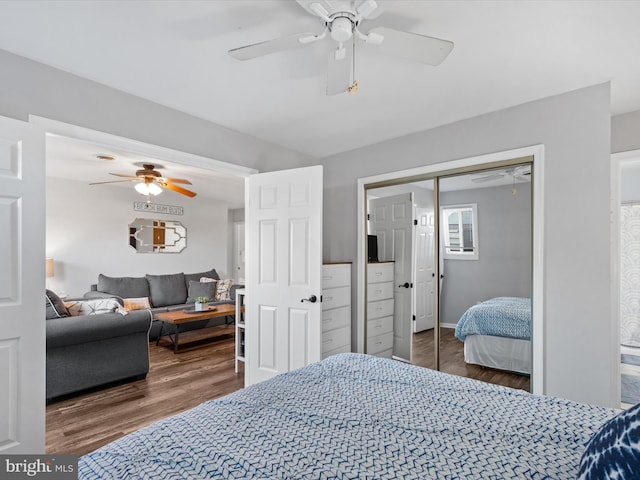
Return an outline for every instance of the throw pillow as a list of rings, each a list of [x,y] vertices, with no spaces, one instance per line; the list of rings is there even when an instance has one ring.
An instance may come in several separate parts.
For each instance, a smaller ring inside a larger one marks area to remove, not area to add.
[[[224,280],[219,280],[216,285],[216,294],[215,301],[230,301],[232,300],[230,295],[231,287],[233,284],[233,280],[229,279]]]
[[[142,297],[138,298],[127,298],[123,299],[124,308],[127,312],[135,310],[141,310],[150,308],[150,303],[148,297]]]
[[[116,299],[107,298],[105,299],[97,299],[78,301],[72,301],[64,302],[65,307],[67,308],[71,316],[89,315],[93,315],[116,312],[125,315],[127,312]]]
[[[70,314],[61,298],[51,290],[46,289],[46,319],[61,318],[70,316]]]
[[[207,277],[201,277],[199,280],[200,283],[206,283],[217,282],[218,280],[213,278]]]
[[[189,288],[188,292],[187,303],[195,303],[197,297],[207,297],[210,301],[214,301],[216,292],[216,282],[201,282],[189,281]]]
[[[640,403],[628,410],[624,411],[604,424],[591,438],[582,456],[577,480],[590,480],[613,479],[626,480],[637,479],[640,471]]]

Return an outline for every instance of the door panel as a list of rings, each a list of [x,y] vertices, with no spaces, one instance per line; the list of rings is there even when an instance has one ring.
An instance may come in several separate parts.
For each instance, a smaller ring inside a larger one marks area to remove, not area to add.
[[[435,327],[435,273],[434,264],[435,260],[434,239],[434,214],[432,208],[416,208],[416,214],[417,220],[415,250],[415,293],[416,312],[415,333]]]
[[[394,298],[393,357],[409,362],[411,358],[413,321],[413,305],[411,284],[413,280],[413,197],[412,193],[408,193],[387,197],[372,199],[369,203],[372,214],[369,226],[369,232],[378,236],[379,261],[394,261]]]
[[[253,175],[247,179],[246,196],[246,219],[245,223],[247,247],[246,254],[246,361],[245,382],[246,386],[305,365],[320,360],[321,326],[321,306],[320,302],[322,250],[322,166],[304,168]]]
[[[45,230],[44,133],[33,125],[0,116],[0,373],[0,454],[44,453],[45,371],[45,313],[44,304]]]

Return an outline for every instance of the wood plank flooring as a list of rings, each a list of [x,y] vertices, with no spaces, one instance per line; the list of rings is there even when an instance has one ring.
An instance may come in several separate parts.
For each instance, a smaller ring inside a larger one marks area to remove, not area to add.
[[[170,348],[150,342],[150,371],[146,379],[91,392],[48,405],[46,411],[46,452],[53,454],[86,454],[122,436],[163,418],[196,406],[205,401],[222,396],[244,387],[244,371],[242,362],[238,375],[234,371],[234,328],[232,324],[217,341],[197,346],[182,347],[176,355]],[[482,367],[464,364],[462,353],[462,343],[453,337],[453,329],[443,329],[441,355],[442,371],[527,390],[529,386],[529,377],[504,372]],[[433,368],[433,334],[431,330],[414,335],[414,364]]]

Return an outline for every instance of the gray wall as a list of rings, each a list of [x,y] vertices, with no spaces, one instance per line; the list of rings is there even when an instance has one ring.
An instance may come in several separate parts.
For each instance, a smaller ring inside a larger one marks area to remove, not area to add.
[[[611,152],[615,153],[640,149],[640,111],[636,111],[612,117],[611,122]]]
[[[609,210],[610,170],[610,91],[608,83],[544,99],[322,159],[325,169],[325,212],[340,212],[340,215],[324,215],[324,259],[328,261],[356,261],[356,184],[357,178],[542,143],[545,149],[544,192],[544,265],[545,391],[549,394],[594,404],[615,405],[617,401],[613,387],[616,356],[613,327],[611,323]]]
[[[172,109],[152,102],[4,51],[0,49],[0,115],[27,121],[28,115],[32,114],[112,134],[264,171],[290,168],[308,163],[311,157]]]
[[[499,296],[531,297],[531,189],[529,183],[519,183],[517,187],[518,193],[514,197],[511,186],[444,192],[440,194],[440,206],[473,203],[477,204],[479,260],[467,260],[445,259],[441,299],[441,323],[455,324],[467,309],[478,302]]]

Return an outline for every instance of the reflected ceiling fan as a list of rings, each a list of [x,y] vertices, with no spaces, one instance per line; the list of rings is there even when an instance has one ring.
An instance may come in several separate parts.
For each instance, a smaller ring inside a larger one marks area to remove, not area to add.
[[[514,181],[518,181],[522,182],[526,181],[530,181],[531,175],[531,165],[522,165],[520,166],[511,167],[500,170],[494,171],[482,177],[471,178],[472,182],[477,183],[481,183],[499,180],[505,177],[512,177]]]
[[[136,191],[143,195],[157,195],[162,192],[162,187],[190,197],[195,197],[196,193],[190,190],[184,188],[175,184],[184,184],[191,185],[191,181],[184,179],[162,177],[160,173],[153,164],[143,164],[143,168],[136,171],[134,176],[115,173],[109,173],[112,175],[126,178],[126,180],[117,180],[111,181],[90,183],[90,185],[108,184],[112,183],[129,182],[138,182],[135,187]]]
[[[335,45],[329,55],[327,78],[327,96],[345,92],[355,93],[358,89],[357,81],[352,77],[353,71],[354,52],[356,40],[375,46],[380,52],[433,66],[439,65],[446,58],[453,48],[453,42],[419,34],[397,30],[383,26],[371,28],[366,34],[359,29],[366,20],[378,17],[383,12],[379,1],[371,0],[295,0],[310,14],[319,18],[325,29],[319,34],[308,32],[291,35],[231,49],[228,53],[237,60],[247,60],[282,51],[302,47],[322,40],[327,36],[331,38]]]

